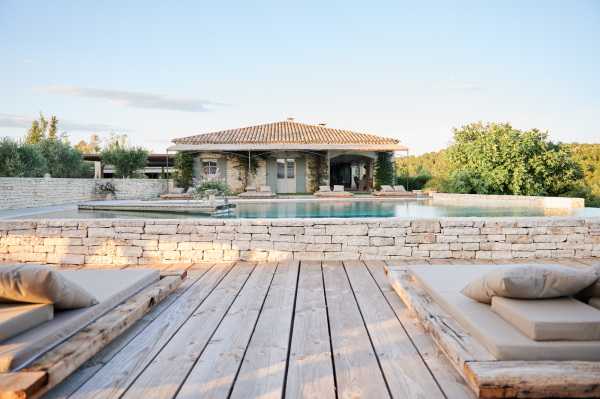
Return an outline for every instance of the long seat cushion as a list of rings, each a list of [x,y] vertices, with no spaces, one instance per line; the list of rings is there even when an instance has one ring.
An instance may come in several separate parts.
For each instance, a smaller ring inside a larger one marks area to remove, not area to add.
[[[63,276],[83,287],[96,297],[99,303],[91,307],[69,310],[59,311],[55,309],[54,319],[0,343],[0,372],[6,372],[16,370],[25,366],[39,356],[65,340],[128,298],[159,279],[160,275],[158,270],[137,269],[115,270],[89,270],[59,271]]]
[[[32,304],[14,303],[10,304],[0,304],[0,342],[10,338],[53,319],[54,313],[54,307],[50,304]]]
[[[582,341],[600,340],[600,311],[571,297],[533,300],[496,297],[492,298],[491,309],[497,314],[528,337],[537,341],[565,340]]]
[[[470,265],[430,266],[413,266],[407,267],[413,275],[437,304],[453,318],[471,335],[478,341],[498,360],[567,360],[600,361],[600,341],[536,341],[529,338],[492,311],[490,305],[480,303],[467,297],[460,292],[466,283],[475,279],[496,268],[506,268],[517,267],[513,265]]]

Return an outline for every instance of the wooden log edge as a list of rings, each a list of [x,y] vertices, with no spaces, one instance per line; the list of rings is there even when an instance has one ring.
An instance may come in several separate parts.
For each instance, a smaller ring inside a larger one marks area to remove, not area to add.
[[[476,394],[482,399],[509,398],[600,398],[600,362],[570,361],[496,361],[492,362],[482,361],[475,361],[466,363],[465,370],[466,377],[477,386]]]
[[[38,398],[60,383],[84,363],[96,354],[140,319],[175,290],[180,285],[187,274],[183,272],[172,275],[161,276],[160,280],[144,289],[114,308],[62,343],[45,354],[28,367],[17,372],[0,373],[0,399],[23,399]]]

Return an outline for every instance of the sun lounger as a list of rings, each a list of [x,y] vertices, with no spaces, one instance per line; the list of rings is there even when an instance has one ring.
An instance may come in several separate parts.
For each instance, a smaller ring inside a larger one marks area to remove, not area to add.
[[[182,188],[178,188],[173,191],[175,192],[160,195],[160,199],[167,200],[181,200],[192,199],[193,197],[194,188],[190,186],[187,190],[187,191]]]
[[[344,186],[340,185],[335,185],[332,191],[329,186],[319,186],[319,190],[313,194],[318,197],[346,198],[354,195],[349,192],[344,191]]]
[[[243,198],[249,199],[272,198],[276,196],[272,191],[270,185],[260,185],[256,190],[256,186],[248,186],[245,192],[238,195],[238,197]]]
[[[394,186],[386,185],[382,185],[380,190],[373,192],[373,195],[381,197],[415,197],[418,195],[415,193],[409,192],[405,190],[404,186],[400,185]]]
[[[586,304],[561,301],[561,310],[552,321],[551,312],[545,311],[535,315],[527,315],[530,308],[518,307],[516,303],[504,304],[512,307],[512,312],[521,315],[521,321],[504,311],[504,317],[511,318],[510,323],[492,310],[490,305],[479,303],[460,293],[461,289],[470,281],[497,267],[517,267],[513,265],[477,265],[453,266],[409,266],[388,270],[393,287],[412,313],[416,315],[425,328],[479,397],[491,398],[526,397],[565,397],[564,388],[570,380],[569,397],[600,397],[600,387],[597,383],[600,379],[600,340],[567,340],[537,341],[524,334],[522,330],[540,327],[542,323],[549,321],[556,322],[565,311],[575,313],[564,317],[565,324],[580,322],[591,314],[587,308],[585,316],[579,311]],[[570,329],[568,334],[576,334],[576,330]],[[550,336],[557,336],[554,330]],[[531,300],[536,302],[545,300]]]
[[[53,319],[40,323],[24,332],[0,342],[0,397],[21,392],[24,381],[28,383],[26,395],[17,397],[38,397],[52,387],[59,383],[82,364],[132,325],[178,287],[186,274],[161,276],[157,270],[127,269],[125,270],[88,270],[60,271],[64,276],[80,285],[96,297],[100,303],[93,306],[73,310],[55,311]]]

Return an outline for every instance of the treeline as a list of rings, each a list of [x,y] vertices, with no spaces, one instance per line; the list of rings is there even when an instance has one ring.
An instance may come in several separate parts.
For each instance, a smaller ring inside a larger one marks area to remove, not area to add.
[[[586,206],[600,206],[600,144],[569,144],[555,143],[549,140],[547,133],[534,129],[526,131],[515,129],[510,124],[482,123],[474,123],[454,130],[454,141],[449,147],[441,151],[398,159],[396,165],[398,183],[406,185],[408,189],[428,189],[443,192],[584,197],[586,201]]]
[[[33,121],[23,140],[16,140],[6,137],[0,139],[0,177],[42,177],[47,174],[57,178],[89,178],[94,176],[94,163],[83,160],[82,151],[99,152],[103,163],[115,166],[115,177],[146,177],[136,172],[145,166],[149,153],[141,147],[128,147],[126,136],[112,135],[102,150],[100,150],[98,135],[93,135],[89,144],[82,141],[75,146],[71,145],[66,134],[58,134],[58,119],[53,115],[49,121],[41,114],[39,119]]]

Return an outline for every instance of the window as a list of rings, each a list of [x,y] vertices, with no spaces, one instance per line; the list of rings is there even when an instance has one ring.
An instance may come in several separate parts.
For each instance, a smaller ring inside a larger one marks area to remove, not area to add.
[[[295,161],[292,159],[288,159],[287,162],[287,177],[290,178],[294,178],[295,176]]]
[[[218,173],[217,161],[203,161],[202,164],[202,169],[204,174],[208,177],[216,177]]]
[[[285,160],[283,159],[277,159],[277,178],[281,179],[285,178]]]

